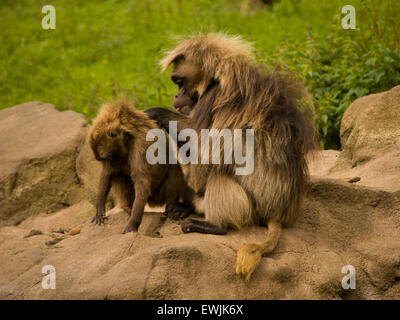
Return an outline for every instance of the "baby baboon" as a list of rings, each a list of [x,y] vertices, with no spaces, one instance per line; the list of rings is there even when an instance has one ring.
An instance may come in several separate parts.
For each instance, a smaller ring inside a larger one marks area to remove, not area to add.
[[[127,99],[119,99],[102,107],[93,123],[89,136],[89,143],[97,160],[102,162],[102,170],[99,185],[96,214],[92,221],[98,224],[104,223],[105,213],[105,202],[110,189],[113,195],[115,205],[125,209],[131,211],[131,217],[123,233],[137,231],[142,219],[144,208],[147,202],[152,206],[167,204],[166,209],[168,215],[183,215],[190,211],[191,193],[184,180],[180,167],[176,164],[149,164],[146,158],[146,150],[152,142],[146,141],[146,135],[149,130],[157,128],[156,123],[143,112],[136,110]],[[185,203],[178,202],[181,198]]]
[[[189,37],[168,53],[162,62],[163,69],[173,64],[171,79],[178,86],[179,91],[173,103],[178,112],[183,108],[192,109],[189,115],[181,114],[161,108],[153,108],[146,111],[161,127],[168,128],[168,120],[178,121],[178,131],[187,128],[195,129],[199,134],[201,129],[254,129],[254,172],[247,175],[235,175],[236,163],[224,165],[206,164],[190,164],[184,169],[186,181],[196,194],[194,202],[197,212],[204,212],[206,221],[186,220],[182,225],[183,232],[200,232],[218,234],[225,234],[229,227],[238,229],[248,225],[263,223],[269,227],[266,241],[261,244],[246,244],[237,252],[236,272],[248,280],[260,262],[262,255],[269,253],[274,249],[279,239],[282,225],[291,225],[296,221],[309,176],[306,159],[307,154],[316,148],[316,132],[312,122],[301,111],[303,98],[308,97],[307,91],[293,80],[276,72],[267,73],[262,66],[256,64],[253,57],[251,45],[237,37],[229,37],[223,34],[210,34],[212,35]]]

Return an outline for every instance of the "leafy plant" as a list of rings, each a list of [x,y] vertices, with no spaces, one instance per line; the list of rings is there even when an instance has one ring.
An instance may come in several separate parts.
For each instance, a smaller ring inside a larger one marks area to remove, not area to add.
[[[355,30],[345,30],[341,28],[340,16],[336,15],[333,20],[331,30],[328,36],[321,38],[315,37],[311,28],[308,32],[307,40],[300,45],[287,40],[279,48],[276,54],[265,59],[270,63],[278,64],[288,69],[297,71],[302,77],[315,100],[315,121],[321,137],[321,146],[326,149],[332,148],[336,149],[340,147],[339,133],[341,120],[344,112],[355,99],[369,94],[388,90],[395,86],[400,84],[400,59],[398,41],[399,19],[395,20],[391,15],[399,15],[398,12],[384,10],[389,16],[378,19],[379,8],[371,9],[364,0],[363,3],[364,13],[371,14],[373,19],[368,25],[364,19],[361,29]],[[394,36],[392,32],[393,29],[397,30]],[[369,1],[369,5],[373,5],[373,1]]]

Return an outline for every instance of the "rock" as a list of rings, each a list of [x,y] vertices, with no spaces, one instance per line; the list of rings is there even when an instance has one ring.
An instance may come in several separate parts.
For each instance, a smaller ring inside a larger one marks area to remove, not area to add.
[[[232,231],[223,236],[192,233],[182,234],[179,221],[166,220],[161,208],[145,212],[138,233],[121,234],[130,216],[123,209],[115,208],[107,212],[108,218],[104,225],[98,226],[90,222],[95,212],[94,201],[100,168],[87,145],[83,146],[75,165],[67,167],[71,175],[77,174],[86,191],[75,180],[72,190],[78,190],[83,199],[52,214],[47,213],[48,208],[54,208],[52,202],[42,207],[42,212],[34,215],[20,216],[25,218],[19,225],[0,226],[0,299],[400,299],[400,191],[396,191],[394,180],[390,180],[391,168],[396,168],[397,142],[392,142],[388,132],[382,131],[381,145],[368,135],[375,130],[357,121],[369,121],[360,108],[353,123],[348,117],[349,128],[344,136],[344,152],[329,150],[320,153],[319,161],[310,162],[312,181],[299,218],[293,227],[284,229],[280,240],[274,251],[264,258],[248,283],[235,274],[236,251],[245,243],[260,243],[265,240],[267,229],[261,226]],[[41,284],[43,277],[42,268],[48,264],[56,268],[56,290],[44,290]],[[356,273],[356,290],[342,288],[343,266],[353,265]],[[52,176],[43,176],[44,181],[54,181],[62,186],[69,174],[58,168]],[[24,175],[23,166],[14,166],[9,160],[9,165],[18,176]],[[60,148],[57,155],[41,158],[48,162],[56,161],[65,148]],[[8,139],[24,141],[16,130]],[[351,139],[366,141],[372,146],[360,145]],[[70,120],[69,127],[76,126],[71,122],[82,123],[79,118]],[[351,162],[355,159],[364,159],[369,151],[370,160]],[[361,178],[356,184],[347,183],[354,177]],[[35,179],[25,180],[27,186],[34,185]],[[55,204],[64,199],[62,195],[54,198]],[[25,237],[33,230],[41,230],[33,236]],[[52,144],[43,137],[42,143]],[[375,147],[382,147],[380,152],[375,152]],[[34,151],[30,150],[25,153],[30,156]],[[41,150],[48,150],[46,146],[40,146]],[[31,163],[28,156],[24,163]],[[59,150],[53,145],[50,150]],[[78,148],[71,148],[77,154]],[[376,126],[383,125],[377,120]]]
[[[350,161],[353,167],[380,156],[385,152],[392,149],[400,149],[400,85],[386,92],[371,95],[363,97],[354,101],[346,111],[342,119],[340,131],[341,142],[343,149],[340,158],[347,157]]]
[[[66,238],[64,237],[60,236],[62,237],[58,237],[44,243],[49,247],[50,247],[56,244]]]
[[[71,229],[70,231],[64,233],[67,235],[73,236],[76,235],[80,233],[83,226],[83,224],[81,224]]]
[[[24,238],[28,238],[36,235],[39,235],[44,234],[39,230],[32,229],[25,237],[24,235]]]
[[[78,203],[52,214],[42,213],[30,217],[24,220],[19,226],[23,229],[30,229],[28,230],[37,229],[46,234],[64,234],[73,230],[73,228],[91,220],[91,219],[95,214],[95,209],[93,205],[86,200],[83,200]]]
[[[85,118],[81,115],[71,111],[58,112],[53,105],[40,102],[30,102],[0,111],[0,225],[8,225],[17,224],[30,215],[46,210],[53,211],[74,203],[79,196],[79,186],[74,169],[76,156],[87,130],[87,124]]]
[[[328,173],[331,168],[335,165],[340,154],[340,152],[336,150],[324,150],[319,152],[315,155],[308,161],[310,173],[312,176],[321,177],[325,177]]]
[[[73,206],[54,215],[44,215],[33,217],[17,227],[4,227],[0,229],[0,251],[5,258],[0,260],[0,299],[26,298],[30,299],[290,299],[375,299],[400,297],[399,277],[400,241],[400,195],[325,179],[316,179],[306,200],[301,217],[293,228],[284,229],[282,237],[273,253],[264,258],[248,284],[234,273],[235,253],[244,243],[264,241],[266,234],[266,227],[254,227],[239,231],[231,231],[225,236],[198,234],[183,234],[180,230],[179,222],[166,220],[161,213],[145,213],[138,233],[121,234],[129,216],[122,210],[114,210],[104,225],[98,226],[90,223],[90,218],[95,209],[87,202]],[[46,234],[24,239],[23,235],[33,228],[40,228],[45,231],[60,227],[68,228],[79,222],[76,218],[67,223],[69,216],[80,217],[83,225],[80,233],[47,247],[46,242],[55,240]],[[41,286],[43,265],[55,266],[57,274],[57,290],[43,290]],[[341,268],[346,265],[353,265],[356,271],[357,290],[346,290],[340,285],[344,275]],[[156,229],[163,238],[151,236]],[[371,200],[379,203],[375,207],[370,205]],[[82,216],[84,209],[88,213]]]
[[[378,188],[388,191],[395,191],[400,190],[400,85],[386,92],[369,95],[358,99],[351,104],[344,114],[341,124],[340,133],[342,148],[343,150],[334,166],[330,169],[328,175],[329,177],[344,180],[348,180],[354,177],[359,177],[362,179],[356,184]]]
[[[80,181],[84,187],[86,194],[87,198],[91,203],[95,204],[97,195],[97,189],[102,168],[101,163],[95,159],[94,155],[87,141],[87,136],[79,154],[76,160],[76,171]]]
[[[354,177],[350,179],[347,181],[350,183],[355,183],[360,181],[362,179],[359,177]]]

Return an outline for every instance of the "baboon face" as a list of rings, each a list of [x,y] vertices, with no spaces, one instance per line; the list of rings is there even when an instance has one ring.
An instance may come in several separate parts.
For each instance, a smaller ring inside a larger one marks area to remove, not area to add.
[[[175,62],[172,72],[171,76],[171,80],[178,86],[178,94],[175,96],[173,104],[176,110],[181,113],[185,114],[189,114],[199,99],[204,90],[203,89],[207,80],[205,75],[203,71],[198,67],[192,63],[188,62],[181,58],[180,60]]]
[[[126,162],[127,152],[127,148],[125,147],[127,138],[123,131],[117,128],[112,128],[103,132],[97,132],[92,135],[90,141],[90,145],[92,149],[95,156],[96,160],[101,161],[108,161],[112,167],[118,168]]]

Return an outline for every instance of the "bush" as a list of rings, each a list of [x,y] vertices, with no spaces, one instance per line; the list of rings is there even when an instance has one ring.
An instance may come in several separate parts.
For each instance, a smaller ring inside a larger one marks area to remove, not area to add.
[[[345,30],[341,28],[341,16],[335,16],[329,36],[318,40],[309,29],[307,41],[300,45],[289,41],[284,42],[276,54],[268,58],[269,63],[277,63],[285,68],[299,72],[315,100],[315,121],[320,134],[321,146],[326,149],[338,149],[340,145],[339,133],[342,116],[349,105],[357,98],[373,93],[384,91],[400,84],[400,62],[398,33],[399,29],[398,18],[394,20],[394,15],[398,15],[399,10],[391,11],[386,8],[387,16],[379,18],[379,8],[371,8],[373,2],[369,1],[368,5],[363,1],[363,10],[360,15],[364,23],[358,30]],[[390,0],[387,0],[386,5],[390,7]]]

